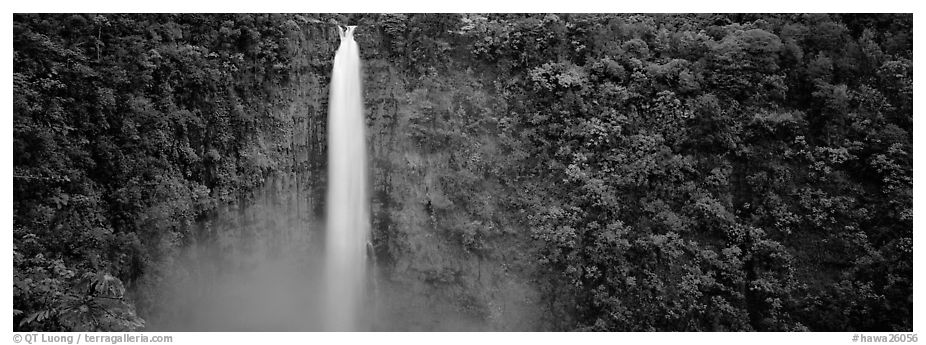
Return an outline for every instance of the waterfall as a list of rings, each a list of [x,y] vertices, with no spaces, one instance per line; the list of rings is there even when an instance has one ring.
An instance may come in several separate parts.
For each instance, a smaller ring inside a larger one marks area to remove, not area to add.
[[[326,275],[325,326],[328,331],[352,331],[361,329],[361,319],[366,283],[366,250],[370,231],[365,124],[361,96],[360,62],[358,46],[353,37],[354,26],[348,26],[346,30],[338,26],[341,41],[335,56],[330,91],[328,126],[328,175],[326,253]]]

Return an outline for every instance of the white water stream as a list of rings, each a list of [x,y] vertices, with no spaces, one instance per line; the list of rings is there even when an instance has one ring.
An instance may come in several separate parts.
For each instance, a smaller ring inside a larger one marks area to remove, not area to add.
[[[346,30],[338,26],[341,42],[335,57],[330,92],[328,124],[328,183],[327,206],[326,259],[325,329],[331,331],[353,331],[361,329],[367,272],[366,247],[369,240],[370,227],[367,176],[367,157],[365,127],[361,96],[360,62],[358,46],[353,37],[354,26],[348,26]]]

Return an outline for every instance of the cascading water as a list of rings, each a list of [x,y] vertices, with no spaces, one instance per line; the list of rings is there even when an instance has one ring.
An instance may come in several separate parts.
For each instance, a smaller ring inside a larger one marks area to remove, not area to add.
[[[367,160],[365,128],[361,96],[360,62],[358,46],[353,37],[354,26],[348,26],[346,30],[338,26],[341,42],[335,56],[330,92],[328,126],[328,176],[326,254],[326,281],[327,285],[325,319],[326,331],[351,331],[360,329],[366,279],[366,246],[369,240],[370,227],[367,176]]]

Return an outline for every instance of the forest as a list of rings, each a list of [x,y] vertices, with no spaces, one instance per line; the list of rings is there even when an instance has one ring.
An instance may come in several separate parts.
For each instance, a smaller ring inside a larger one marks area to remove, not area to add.
[[[13,14],[13,331],[133,331],[174,329],[198,319],[205,300],[245,274],[260,282],[261,264],[273,258],[311,266],[324,234],[327,98],[339,23],[354,25],[363,65],[363,94],[370,158],[372,244],[379,330],[594,331],[913,331],[913,14]],[[251,286],[260,294],[284,296],[271,284]],[[239,316],[247,323],[262,318],[255,306],[253,314]]]

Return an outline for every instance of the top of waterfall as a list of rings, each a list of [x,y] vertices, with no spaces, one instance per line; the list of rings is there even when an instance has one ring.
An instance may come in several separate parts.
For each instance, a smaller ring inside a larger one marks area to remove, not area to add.
[[[353,36],[354,29],[358,26],[355,25],[351,26],[345,25],[343,28],[341,25],[337,25],[337,26],[339,33],[340,38],[344,38],[348,36]]]

